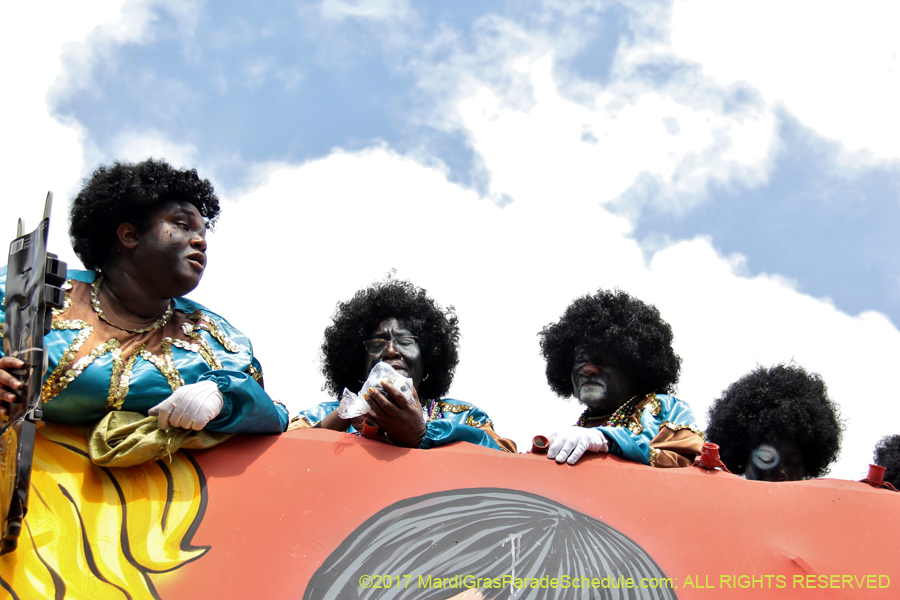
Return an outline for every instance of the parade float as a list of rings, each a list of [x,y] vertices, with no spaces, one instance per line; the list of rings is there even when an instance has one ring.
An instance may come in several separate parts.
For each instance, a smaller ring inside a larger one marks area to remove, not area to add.
[[[48,424],[36,434],[31,501],[17,550],[0,557],[0,583],[10,598],[473,598],[477,582],[484,598],[892,598],[900,578],[897,540],[900,533],[900,494],[852,481],[826,480],[780,483],[748,481],[716,469],[693,468],[660,470],[605,455],[588,455],[577,466],[558,465],[539,454],[507,454],[463,443],[434,450],[404,449],[350,435],[311,428],[278,436],[238,436],[209,451],[178,451],[169,458],[131,468],[101,468],[90,463],[83,432]],[[578,542],[589,533],[602,541]]]

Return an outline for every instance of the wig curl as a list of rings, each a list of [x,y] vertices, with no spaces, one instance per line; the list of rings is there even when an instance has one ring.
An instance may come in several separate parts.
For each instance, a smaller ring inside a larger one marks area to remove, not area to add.
[[[427,378],[421,382],[418,391],[421,399],[435,399],[443,397],[450,388],[458,361],[459,326],[458,319],[452,306],[445,310],[422,289],[407,281],[390,279],[375,284],[356,293],[352,299],[338,304],[331,325],[326,328],[322,348],[322,372],[326,379],[325,389],[339,399],[344,387],[357,391],[365,377],[366,352],[363,343],[382,320],[396,318],[417,338],[423,359]]]
[[[800,366],[779,364],[770,368],[760,366],[730,385],[709,409],[707,435],[709,441],[720,445],[720,458],[734,474],[744,474],[751,451],[762,443],[778,440],[790,440],[796,442],[803,456],[805,479],[821,477],[828,473],[830,464],[835,461],[839,453],[843,427],[840,420],[839,407],[829,399],[825,383],[818,374],[810,373]]]
[[[102,266],[117,238],[117,229],[121,223],[130,223],[142,232],[147,229],[151,217],[158,205],[170,201],[185,201],[196,207],[208,229],[213,227],[220,213],[219,201],[210,182],[199,177],[195,169],[176,169],[163,160],[150,159],[135,164],[115,161],[112,166],[100,165],[86,182],[71,204],[69,235],[75,252],[86,268],[93,269]]]
[[[672,393],[679,377],[681,360],[672,347],[673,333],[670,325],[663,320],[655,306],[649,305],[621,290],[601,290],[593,295],[586,295],[575,300],[566,310],[559,322],[547,325],[540,333],[542,353],[546,361],[546,373],[548,384],[558,396],[567,397],[574,395],[571,374],[577,347],[591,354],[605,353],[614,356],[637,394],[644,395],[654,392]]]
[[[886,468],[884,476],[884,480],[890,483],[896,488],[900,489],[900,434],[883,437],[878,443],[874,455],[875,464]]]

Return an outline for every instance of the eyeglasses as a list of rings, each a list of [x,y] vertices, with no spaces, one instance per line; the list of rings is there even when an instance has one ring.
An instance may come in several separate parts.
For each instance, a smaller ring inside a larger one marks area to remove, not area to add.
[[[393,340],[375,339],[365,340],[363,343],[369,355],[374,356],[380,356],[386,351],[389,344],[393,343],[396,349],[401,351],[405,349],[409,349],[417,345],[417,336],[404,336]]]

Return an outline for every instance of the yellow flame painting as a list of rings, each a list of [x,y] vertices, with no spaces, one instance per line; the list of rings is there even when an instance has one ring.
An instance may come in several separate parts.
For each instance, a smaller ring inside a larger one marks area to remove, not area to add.
[[[89,458],[86,438],[74,429],[51,425],[43,428],[36,436],[28,511],[17,550],[0,558],[0,597],[19,599],[45,598],[86,600],[159,598],[152,579],[155,575],[167,573],[203,556],[209,548],[193,546],[191,540],[202,519],[206,506],[206,483],[201,470],[189,455],[179,451],[166,459],[131,468],[104,468],[95,466]]]

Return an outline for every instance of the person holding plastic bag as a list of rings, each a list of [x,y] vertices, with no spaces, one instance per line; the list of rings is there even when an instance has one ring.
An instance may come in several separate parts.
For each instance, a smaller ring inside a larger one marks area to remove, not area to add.
[[[515,442],[497,436],[488,415],[475,406],[443,397],[450,387],[458,361],[459,328],[453,308],[444,310],[422,290],[409,282],[389,279],[359,291],[351,300],[339,304],[330,326],[325,331],[322,371],[327,380],[326,387],[337,399],[303,411],[293,418],[288,430],[313,427],[360,433],[398,446],[425,449],[460,441],[516,453]]]
[[[157,416],[159,431],[172,429],[230,434],[237,433],[282,433],[288,424],[286,407],[273,401],[263,389],[260,368],[249,340],[219,315],[182,296],[197,288],[206,267],[206,231],[219,216],[219,201],[209,181],[198,176],[195,170],[176,170],[164,161],[150,159],[137,164],[121,163],[98,167],[73,201],[70,213],[70,235],[74,250],[88,271],[68,270],[64,308],[54,311],[51,332],[45,337],[48,368],[42,391],[44,421],[78,425],[95,425],[111,411],[128,411],[140,417]],[[21,362],[11,356],[0,359],[0,404],[17,401],[21,384],[11,373]],[[6,269],[0,270],[0,300],[5,287]]]

